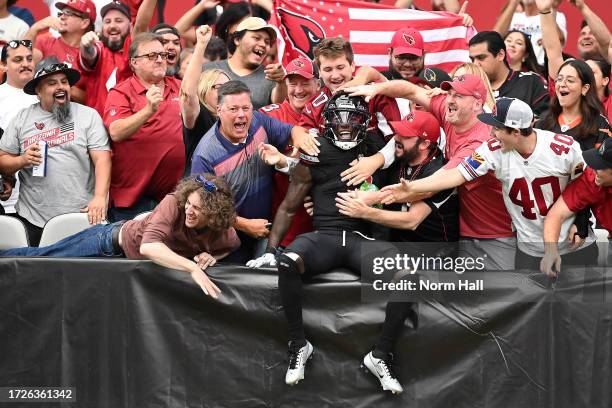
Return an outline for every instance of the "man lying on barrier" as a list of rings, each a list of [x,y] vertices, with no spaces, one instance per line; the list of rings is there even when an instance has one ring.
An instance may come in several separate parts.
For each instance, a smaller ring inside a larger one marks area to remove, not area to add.
[[[132,259],[149,259],[162,266],[187,272],[206,294],[216,298],[220,292],[219,288],[213,283],[203,271],[238,247],[240,243],[235,231],[232,226],[235,220],[234,199],[227,183],[218,177],[208,174],[203,174],[181,180],[173,194],[168,194],[152,212],[145,219],[124,221],[110,224],[99,224],[45,247],[28,247],[11,249],[0,251],[0,256],[46,256],[69,257],[126,257]]]

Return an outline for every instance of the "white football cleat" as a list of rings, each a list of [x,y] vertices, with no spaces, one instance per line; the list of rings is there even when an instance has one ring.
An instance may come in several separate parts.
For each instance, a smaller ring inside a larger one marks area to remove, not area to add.
[[[395,394],[399,394],[403,392],[403,389],[394,372],[391,365],[391,357],[387,360],[383,359],[379,359],[373,356],[372,351],[364,357],[362,367],[365,366],[369,372],[375,376],[379,380],[383,390],[388,390]]]
[[[306,364],[309,359],[313,357],[314,349],[310,342],[306,341],[306,344],[297,351],[289,350],[289,367],[288,367],[285,379],[286,384],[291,385],[296,385],[300,380],[304,379],[304,373]]]

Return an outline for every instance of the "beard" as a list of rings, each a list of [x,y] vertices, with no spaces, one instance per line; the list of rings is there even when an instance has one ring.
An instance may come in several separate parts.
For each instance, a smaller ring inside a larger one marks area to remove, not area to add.
[[[59,123],[64,124],[71,118],[70,101],[66,101],[68,102],[61,104],[53,102],[51,109],[51,111],[54,117]]]
[[[165,74],[166,76],[175,77],[178,73],[180,70],[180,64],[178,61],[177,63],[171,66],[167,66],[166,72]]]
[[[402,162],[407,163],[409,163],[417,158],[419,154],[419,150],[420,140],[409,150],[405,151],[404,152],[400,158]]]
[[[105,46],[111,50],[111,51],[116,52],[122,49],[124,45],[126,39],[129,34],[130,33],[121,36],[119,41],[115,41],[111,42],[108,37],[102,34],[100,34],[100,40],[104,45]]]

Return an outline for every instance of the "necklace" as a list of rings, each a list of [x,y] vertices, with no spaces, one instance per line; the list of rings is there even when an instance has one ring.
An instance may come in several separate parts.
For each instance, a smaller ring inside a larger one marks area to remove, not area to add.
[[[563,114],[559,114],[558,121],[560,128],[561,132],[564,133],[578,125],[581,121],[581,116],[579,116],[573,120],[568,122],[564,118]]]

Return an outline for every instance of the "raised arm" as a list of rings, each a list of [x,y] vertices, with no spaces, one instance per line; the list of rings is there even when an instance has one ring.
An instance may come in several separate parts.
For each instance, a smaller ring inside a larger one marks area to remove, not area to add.
[[[548,74],[553,80],[556,79],[559,68],[563,64],[562,47],[561,41],[559,40],[558,29],[555,17],[556,13],[552,8],[553,0],[535,0],[539,11],[542,30],[542,40],[548,60]]]
[[[197,40],[192,57],[189,62],[181,86],[179,103],[184,126],[188,129],[193,128],[200,111],[200,107],[199,98],[197,92],[199,79],[202,72],[202,67],[204,60],[204,52],[212,36],[212,30],[209,26],[205,25],[200,27],[196,31],[196,38]]]
[[[505,36],[509,30],[512,19],[520,0],[509,0],[503,8],[499,17],[495,23],[493,30],[499,33],[500,35]]]
[[[590,9],[585,0],[571,0],[570,2],[576,6],[584,18],[597,42],[603,56],[605,54],[611,39],[611,35],[609,29],[599,16]]]
[[[132,38],[138,34],[144,32],[148,31],[148,27],[152,19],[157,2],[157,0],[143,0],[138,10],[134,23],[131,34]]]

